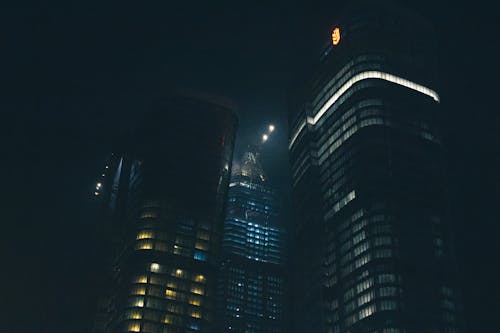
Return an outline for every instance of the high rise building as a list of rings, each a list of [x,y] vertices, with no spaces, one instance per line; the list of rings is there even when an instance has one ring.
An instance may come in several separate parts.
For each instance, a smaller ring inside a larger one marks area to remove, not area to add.
[[[442,143],[439,132],[439,111],[440,99],[436,77],[435,45],[433,29],[418,15],[382,1],[365,1],[354,4],[345,9],[333,26],[325,49],[312,73],[296,89],[290,102],[289,122],[290,128],[289,147],[292,181],[292,203],[295,219],[293,231],[294,309],[293,317],[295,332],[362,332],[371,333],[462,332],[461,308],[448,217]]]
[[[230,184],[229,196],[223,236],[223,257],[219,277],[218,294],[219,332],[246,332],[250,333],[285,332],[285,283],[284,232],[282,227],[278,222],[278,201],[274,190],[268,184],[259,161],[259,154],[256,148],[251,148],[244,155],[241,165],[233,174]]]
[[[225,207],[230,177],[233,150],[237,121],[233,111],[219,103],[190,97],[171,97],[156,105],[124,146],[121,152],[115,153],[104,170],[96,187],[95,198],[102,200],[110,225],[110,238],[113,242],[111,259],[112,274],[108,294],[103,303],[97,329],[106,332],[214,332],[215,317],[216,274],[218,268]]]

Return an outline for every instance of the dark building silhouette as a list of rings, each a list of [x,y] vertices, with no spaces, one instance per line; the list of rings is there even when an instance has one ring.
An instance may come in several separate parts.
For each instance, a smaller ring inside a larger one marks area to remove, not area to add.
[[[295,219],[293,234],[294,310],[293,321],[295,332],[360,332],[373,333],[462,332],[461,308],[449,228],[442,145],[439,132],[439,98],[436,79],[435,44],[433,29],[417,15],[380,1],[358,3],[347,8],[332,26],[331,36],[318,64],[293,92],[289,112],[290,138],[289,147],[292,181],[292,203]]]
[[[278,222],[278,201],[274,190],[268,184],[259,161],[258,149],[251,148],[244,155],[241,165],[233,174],[231,179],[223,240],[223,258],[220,271],[218,293],[219,332],[285,332],[285,279],[284,232],[282,227]]]
[[[97,331],[110,332],[214,332],[216,283],[225,208],[230,177],[237,118],[230,109],[216,103],[189,97],[171,97],[157,104],[129,139],[123,142],[121,151],[115,152],[96,187],[96,198],[102,200],[109,227],[110,251],[114,252],[110,257],[111,276],[102,302],[97,322]]]

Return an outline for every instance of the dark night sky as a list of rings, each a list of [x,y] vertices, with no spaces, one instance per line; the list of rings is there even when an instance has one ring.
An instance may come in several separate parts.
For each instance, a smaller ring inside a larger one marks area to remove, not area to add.
[[[227,96],[238,105],[240,120],[237,152],[257,138],[270,121],[277,126],[276,134],[263,151],[264,164],[274,184],[283,192],[287,190],[287,158],[286,89],[298,70],[314,59],[327,38],[332,23],[342,6],[342,1],[293,2],[283,1],[262,4],[232,1],[186,1],[181,5],[165,1],[157,3],[86,1],[81,4],[60,3],[29,5],[1,9],[0,115],[3,188],[1,202],[3,230],[2,234],[3,276],[7,282],[2,291],[1,332],[86,332],[93,309],[93,282],[98,278],[92,264],[96,258],[95,241],[96,222],[90,195],[97,175],[111,146],[112,134],[130,126],[143,111],[148,100],[175,86]],[[479,2],[446,2],[423,0],[410,5],[432,21],[438,33],[442,101],[450,179],[452,214],[456,232],[458,261],[465,293],[466,309],[472,332],[499,332],[500,276],[497,257],[500,253],[499,172],[500,162],[498,92],[498,11]]]

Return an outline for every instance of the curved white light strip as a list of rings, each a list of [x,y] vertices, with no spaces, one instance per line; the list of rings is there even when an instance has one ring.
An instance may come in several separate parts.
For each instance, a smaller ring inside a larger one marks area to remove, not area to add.
[[[305,127],[306,123],[307,122],[303,121],[302,122],[299,127],[296,131],[289,144],[289,150],[292,147],[299,134],[300,134],[304,127]]]
[[[424,86],[405,79],[388,73],[377,71],[365,71],[354,76],[338,89],[336,93],[330,97],[328,101],[324,104],[314,118],[308,117],[308,123],[315,125],[325,113],[340,97],[342,95],[356,83],[366,79],[379,79],[391,82],[408,88],[419,92],[433,98],[436,102],[440,102],[439,96],[435,91]],[[289,148],[290,150],[298,136],[305,126],[305,122],[303,122],[293,136],[291,142],[290,140]]]

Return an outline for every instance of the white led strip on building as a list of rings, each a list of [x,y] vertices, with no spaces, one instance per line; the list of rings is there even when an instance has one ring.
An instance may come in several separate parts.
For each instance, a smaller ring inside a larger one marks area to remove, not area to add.
[[[296,131],[289,144],[289,148],[290,150],[293,145],[293,143],[294,143],[298,136],[306,125],[306,121],[303,120],[299,127]]]
[[[307,122],[314,126],[332,105],[349,89],[358,82],[367,79],[379,79],[391,82],[408,88],[419,92],[433,98],[436,102],[440,102],[439,95],[434,91],[424,86],[405,79],[388,73],[377,71],[365,71],[354,76],[350,79],[333,95],[330,98],[321,108],[314,118],[308,117]],[[289,148],[290,150],[306,123],[304,120],[293,136],[289,144]]]

